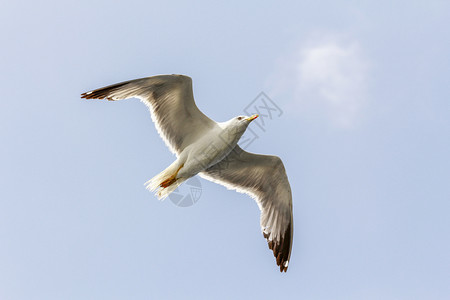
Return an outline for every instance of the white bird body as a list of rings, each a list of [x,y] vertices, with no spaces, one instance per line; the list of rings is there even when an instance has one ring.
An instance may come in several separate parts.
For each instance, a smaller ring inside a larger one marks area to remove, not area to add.
[[[291,253],[293,232],[292,195],[284,166],[280,158],[275,156],[255,154],[244,151],[237,144],[251,121],[259,116],[255,115],[250,117],[238,116],[226,122],[218,123],[210,119],[197,108],[194,101],[191,78],[181,75],[161,75],[151,77],[127,81],[81,94],[82,98],[93,99],[121,100],[136,97],[149,107],[152,119],[158,132],[170,150],[178,157],[171,165],[146,183],[148,189],[156,192],[159,199],[163,199],[189,178],[198,174],[204,178],[240,192],[248,194],[255,199],[261,211],[260,226],[282,272],[287,270]]]
[[[207,129],[201,137],[191,144],[182,150],[175,162],[162,172],[151,179],[146,183],[146,187],[151,191],[155,191],[159,199],[164,199],[179,186],[183,182],[223,160],[236,146],[239,140],[245,131],[250,122],[258,116],[256,115],[248,118],[243,116],[236,117],[226,122],[219,123],[211,128]],[[160,183],[168,178],[176,172],[175,182],[166,187],[162,187]]]
[[[189,176],[193,176],[202,171],[214,165],[219,162],[230,153],[237,144],[249,123],[248,121],[243,120],[242,125],[231,121],[217,124],[220,125],[205,132],[204,136],[194,143],[190,145],[181,152],[179,159],[186,159],[185,166],[179,171],[180,177]]]

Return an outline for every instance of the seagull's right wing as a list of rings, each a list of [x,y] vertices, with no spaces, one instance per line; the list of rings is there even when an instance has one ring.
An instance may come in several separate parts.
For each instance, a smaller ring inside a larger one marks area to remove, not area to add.
[[[260,225],[264,236],[267,239],[269,247],[273,252],[281,272],[287,270],[291,253],[293,233],[292,200],[291,190],[284,166],[280,158],[276,156],[266,155],[262,155],[246,152],[237,145],[225,159],[200,173],[201,176],[211,181],[221,184],[230,189],[251,195],[256,201],[261,211]]]
[[[194,101],[191,78],[183,75],[161,75],[151,77],[127,81],[91,91],[82,94],[82,98],[93,99],[121,100],[135,97],[138,98],[149,107],[153,121],[159,133],[171,151],[176,154],[180,154],[182,150],[203,135],[204,132],[216,126],[218,124],[202,113],[197,107]]]

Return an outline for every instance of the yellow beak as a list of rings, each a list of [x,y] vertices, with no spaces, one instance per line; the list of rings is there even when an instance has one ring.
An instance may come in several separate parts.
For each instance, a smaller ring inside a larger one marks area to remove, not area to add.
[[[255,114],[250,117],[246,119],[249,121],[251,121],[259,117],[259,115],[257,114]]]

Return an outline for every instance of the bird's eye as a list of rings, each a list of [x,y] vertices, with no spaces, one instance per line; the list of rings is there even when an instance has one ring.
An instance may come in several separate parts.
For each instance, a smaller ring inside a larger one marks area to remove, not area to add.
[[[241,117],[236,118],[239,120],[240,120],[243,118]]]

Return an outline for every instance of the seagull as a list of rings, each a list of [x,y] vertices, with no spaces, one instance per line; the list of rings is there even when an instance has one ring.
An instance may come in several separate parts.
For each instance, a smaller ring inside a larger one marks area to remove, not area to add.
[[[152,119],[160,136],[177,158],[171,165],[146,183],[146,188],[155,192],[158,199],[164,199],[181,184],[188,179],[198,174],[204,178],[238,192],[247,194],[254,198],[261,212],[260,224],[263,235],[274,255],[281,272],[287,271],[291,253],[293,233],[292,195],[290,186],[284,166],[280,158],[276,156],[256,154],[245,151],[237,145],[239,140],[251,122],[258,118],[257,114],[250,116],[237,116],[225,122],[215,122],[200,111],[194,102],[192,80],[189,76],[174,75],[161,75],[121,82],[81,94],[81,98],[92,99],[105,99],[112,101],[134,98],[140,99],[150,110]]]

